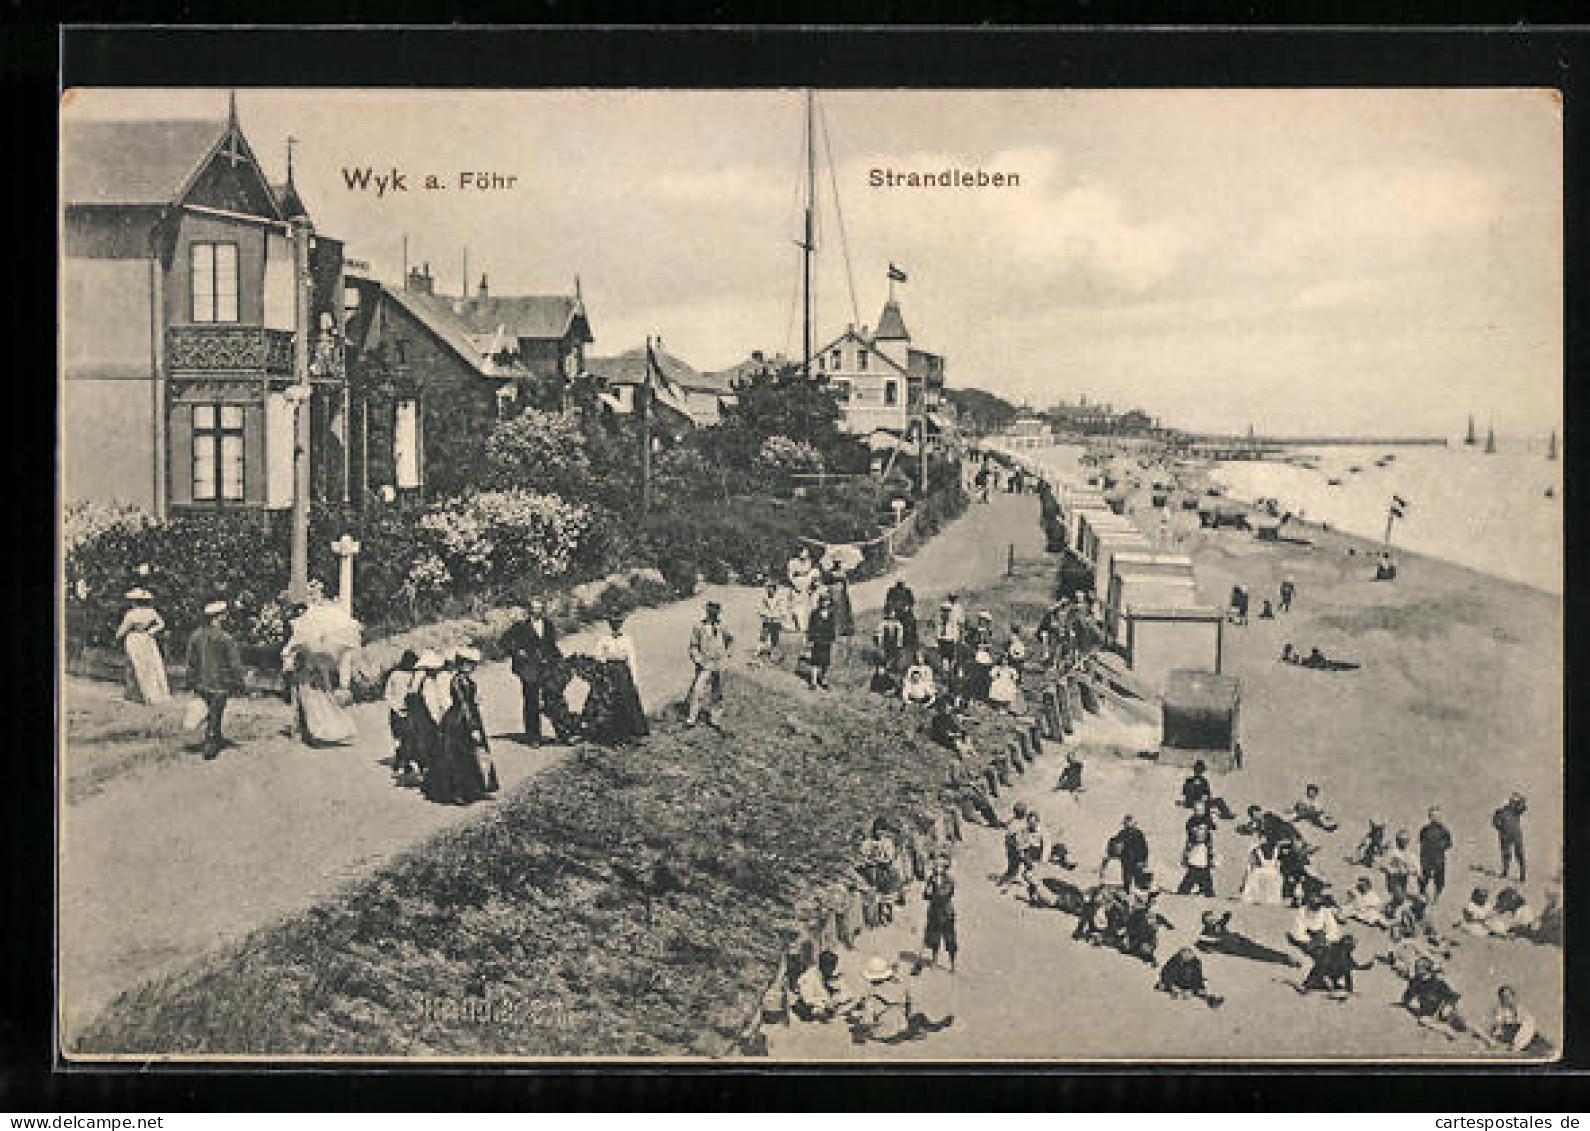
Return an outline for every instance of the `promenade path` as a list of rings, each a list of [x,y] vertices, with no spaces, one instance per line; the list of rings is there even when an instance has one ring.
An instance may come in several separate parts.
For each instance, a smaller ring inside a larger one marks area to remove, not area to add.
[[[442,829],[489,814],[489,803],[462,810],[428,803],[415,790],[394,788],[386,762],[392,750],[383,703],[355,707],[360,738],[349,748],[310,749],[281,735],[228,750],[212,763],[191,755],[109,780],[98,793],[62,807],[60,830],[60,994],[65,1045],[117,993],[241,938],[258,927],[312,905]],[[896,576],[913,586],[922,610],[948,592],[988,584],[1004,573],[1010,548],[1029,558],[1043,550],[1035,497],[1000,495],[987,505],[975,505],[889,575],[851,587],[856,611],[878,608]],[[630,619],[646,707],[655,712],[685,694],[692,672],[686,653],[689,631],[708,599],[721,601],[741,659],[755,646],[757,589],[737,586],[707,586],[694,598],[636,612]],[[483,710],[504,792],[566,758],[569,747],[529,748],[519,742],[519,688],[506,663],[493,663],[479,673]],[[598,628],[569,636],[566,651],[588,650]],[[66,696],[111,694],[103,687],[71,680]]]

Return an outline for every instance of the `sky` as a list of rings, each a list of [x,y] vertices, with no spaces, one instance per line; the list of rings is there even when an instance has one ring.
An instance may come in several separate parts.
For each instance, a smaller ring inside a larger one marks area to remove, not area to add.
[[[1505,435],[1560,428],[1563,372],[1561,103],[1540,90],[1192,91],[833,91],[818,91],[816,342],[878,318],[892,261],[909,275],[897,294],[916,345],[945,355],[947,380],[1040,407],[1083,395],[1190,429],[1298,434],[1458,434],[1470,413]],[[288,135],[296,138],[295,177],[319,230],[346,241],[348,254],[388,281],[400,278],[405,233],[410,263],[429,262],[440,292],[458,293],[467,246],[471,289],[485,273],[493,294],[570,292],[578,275],[600,355],[637,347],[649,333],[697,369],[724,368],[756,349],[797,353],[804,106],[801,91],[238,91],[242,129],[274,180],[284,175]],[[62,115],[83,118],[225,117],[226,91],[77,91]],[[1018,187],[908,189],[871,186],[871,170],[1015,172]],[[345,169],[405,172],[409,189],[381,196],[347,187]],[[462,171],[514,175],[510,190],[460,191]],[[423,190],[429,172],[448,187]]]

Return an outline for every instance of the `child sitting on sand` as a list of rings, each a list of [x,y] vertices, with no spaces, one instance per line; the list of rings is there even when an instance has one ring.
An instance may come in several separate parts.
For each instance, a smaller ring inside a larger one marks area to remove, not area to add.
[[[1357,881],[1354,889],[1350,891],[1342,909],[1345,918],[1376,927],[1386,926],[1385,900],[1373,888],[1372,881],[1367,877],[1360,877]]]
[[[1416,963],[1399,1004],[1416,1018],[1420,1025],[1440,1033],[1450,1041],[1456,1039],[1456,1034],[1467,1031],[1467,1024],[1457,1010],[1456,1006],[1460,996],[1448,983],[1433,960],[1421,957]]]

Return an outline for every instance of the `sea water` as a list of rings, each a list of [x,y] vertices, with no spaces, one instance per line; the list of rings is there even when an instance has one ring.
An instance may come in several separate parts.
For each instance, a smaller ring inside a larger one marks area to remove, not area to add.
[[[1405,500],[1404,516],[1392,523],[1391,544],[1561,595],[1563,591],[1564,552],[1563,462],[1546,460],[1547,440],[1497,437],[1497,451],[1487,455],[1482,445],[1468,446],[1457,440],[1444,447],[1325,447],[1288,450],[1288,455],[1317,457],[1316,469],[1267,460],[1214,464],[1210,474],[1235,499],[1275,498],[1283,509],[1354,535],[1380,540],[1385,534],[1388,506],[1395,495]],[[1376,464],[1389,454],[1391,462]]]

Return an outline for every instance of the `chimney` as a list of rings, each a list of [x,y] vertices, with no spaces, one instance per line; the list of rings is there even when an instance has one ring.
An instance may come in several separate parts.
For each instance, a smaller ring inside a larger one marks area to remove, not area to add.
[[[406,283],[406,289],[413,292],[428,294],[433,293],[433,280],[427,263],[421,268],[410,268]]]
[[[481,277],[478,289],[478,298],[485,299],[489,297],[488,288],[488,280],[487,275],[483,273]]]
[[[752,350],[751,357],[752,361],[759,364],[764,361],[764,355],[762,350]]]

